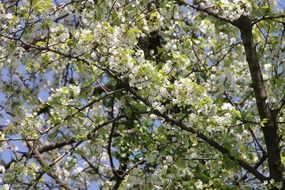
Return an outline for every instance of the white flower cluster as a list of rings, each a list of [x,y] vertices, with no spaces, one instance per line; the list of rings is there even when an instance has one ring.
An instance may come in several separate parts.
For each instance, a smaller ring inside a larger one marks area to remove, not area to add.
[[[213,118],[216,122],[217,125],[224,126],[230,125],[232,120],[232,115],[229,113],[225,113],[224,115],[220,116],[213,116]]]
[[[223,103],[223,105],[221,107],[222,110],[229,110],[236,109],[231,105],[233,104],[227,103]]]
[[[246,0],[222,0],[218,1],[214,0],[206,0],[202,2],[199,5],[203,8],[210,10],[216,14],[217,14],[224,18],[228,19],[232,21],[239,18],[242,15],[248,15],[251,10],[251,6],[250,1]],[[212,7],[215,7],[213,10]]]
[[[209,20],[205,19],[203,20],[202,20],[199,27],[201,32],[205,34],[214,34],[215,32],[215,30],[214,23]]]
[[[77,97],[79,95],[80,91],[80,87],[76,85],[67,85],[69,86],[64,86],[58,89],[52,90],[55,92],[48,98],[48,102],[51,103],[55,102],[54,101],[58,103],[61,102],[63,104],[67,103],[71,97]]]
[[[35,117],[35,114],[28,114],[22,122],[21,124],[22,128],[22,134],[23,138],[31,139],[35,139],[38,138],[39,134],[40,130],[41,132],[41,127],[45,125],[41,122],[43,121],[38,119]]]
[[[134,67],[135,61],[132,56],[133,51],[131,50],[124,49],[122,48],[117,48],[119,49],[114,49],[114,51],[112,51],[112,56],[109,57],[108,62],[109,65],[111,70],[115,71],[119,73],[127,73]]]
[[[203,101],[207,101],[205,103],[210,100],[202,86],[199,85],[193,82],[188,78],[181,78],[181,79],[174,82],[174,87],[175,87],[173,91],[171,91],[172,101],[174,105],[182,106],[185,105],[191,105],[195,107],[196,108],[201,108],[203,105]]]

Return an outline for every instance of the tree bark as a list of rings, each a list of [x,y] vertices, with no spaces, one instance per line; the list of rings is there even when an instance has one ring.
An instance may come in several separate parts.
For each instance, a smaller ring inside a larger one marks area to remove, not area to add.
[[[241,36],[246,56],[247,64],[248,62],[251,77],[258,111],[260,118],[260,120],[264,122],[264,126],[262,126],[262,130],[267,150],[269,171],[270,173],[270,178],[271,178],[278,182],[282,181],[282,171],[281,158],[279,150],[279,137],[277,133],[278,129],[275,115],[268,105],[267,95],[260,66],[252,33],[252,22],[248,16],[242,16],[234,22],[234,25],[240,29]]]

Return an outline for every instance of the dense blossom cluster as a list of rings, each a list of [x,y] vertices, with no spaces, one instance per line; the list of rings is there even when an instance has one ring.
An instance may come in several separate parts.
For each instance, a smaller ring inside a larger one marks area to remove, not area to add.
[[[280,111],[276,116],[276,123],[283,124],[285,46],[284,33],[284,11],[268,1],[234,0],[168,1],[163,0],[155,1],[122,0],[114,1],[63,1],[21,0],[16,3],[4,2],[0,3],[0,88],[0,115],[3,119],[4,127],[0,134],[1,149],[7,151],[12,155],[7,159],[2,156],[0,162],[0,184],[4,189],[41,188],[61,188],[70,189],[81,187],[92,189],[93,185],[108,189],[186,189],[193,187],[197,189],[214,189],[263,187],[280,186],[279,182],[259,177],[268,174],[268,167],[264,161],[266,154],[262,132],[268,121],[260,113],[254,92],[258,89],[252,81],[253,72],[249,67],[249,60],[239,26],[238,19],[244,17],[251,19],[254,48],[256,50],[267,97],[265,104],[272,110]],[[284,135],[284,129],[278,129],[278,135]],[[281,165],[284,165],[284,156],[281,156]],[[283,140],[279,146],[284,146]]]

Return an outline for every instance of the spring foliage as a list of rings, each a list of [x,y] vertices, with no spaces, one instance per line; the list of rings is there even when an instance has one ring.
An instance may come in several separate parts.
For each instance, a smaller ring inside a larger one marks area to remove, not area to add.
[[[0,88],[1,145],[2,149],[0,164],[2,189],[57,189],[91,189],[95,186],[105,189],[253,189],[282,188],[284,181],[283,167],[285,163],[283,138],[284,134],[285,67],[285,14],[283,1],[251,0],[158,0],[154,1],[122,0],[105,1],[101,0],[19,0],[15,1],[0,1]]]

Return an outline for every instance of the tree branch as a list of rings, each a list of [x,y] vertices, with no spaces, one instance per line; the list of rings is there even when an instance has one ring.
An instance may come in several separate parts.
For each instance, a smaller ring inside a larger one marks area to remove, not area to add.
[[[255,95],[256,103],[261,122],[266,122],[262,128],[263,133],[268,154],[268,162],[269,166],[270,176],[272,178],[276,181],[282,181],[283,176],[282,173],[282,167],[280,154],[279,149],[279,138],[277,133],[278,129],[276,118],[276,114],[273,114],[268,104],[267,95],[263,79],[262,73],[258,59],[256,49],[254,42],[252,31],[252,20],[247,16],[241,16],[240,18],[234,21],[234,26],[238,27],[241,33],[241,37],[243,42],[244,49],[246,54],[246,59],[248,63],[249,68],[253,87]]]
[[[181,130],[187,131],[195,135],[223,154],[223,155],[227,155],[230,159],[249,172],[253,174],[256,178],[262,182],[263,182],[269,179],[269,178],[260,173],[258,170],[251,166],[246,162],[232,155],[229,150],[225,148],[217,142],[196,129],[192,127],[187,126],[186,124],[181,121],[178,121],[172,118],[165,113],[161,113],[161,112],[153,108],[151,104],[145,99],[139,96],[134,89],[130,87],[128,83],[122,81],[110,71],[106,70],[107,73],[114,78],[119,82],[123,84],[121,85],[136,98],[141,101],[146,105],[152,108],[154,113],[155,114],[160,117],[164,118],[166,122],[170,123],[170,124],[178,126]]]
[[[27,145],[31,151],[32,152],[35,154],[37,159],[42,167],[47,169],[48,168],[50,167],[48,163],[43,159],[40,153],[33,145],[30,141],[26,141]],[[48,169],[47,173],[48,173],[50,177],[51,177],[63,188],[67,190],[71,190],[72,188],[70,187],[60,179],[59,178],[59,177],[55,175]],[[31,184],[31,187],[36,185],[37,183],[43,175],[45,173],[43,169],[42,173],[41,171],[39,177],[38,175],[34,183]]]

